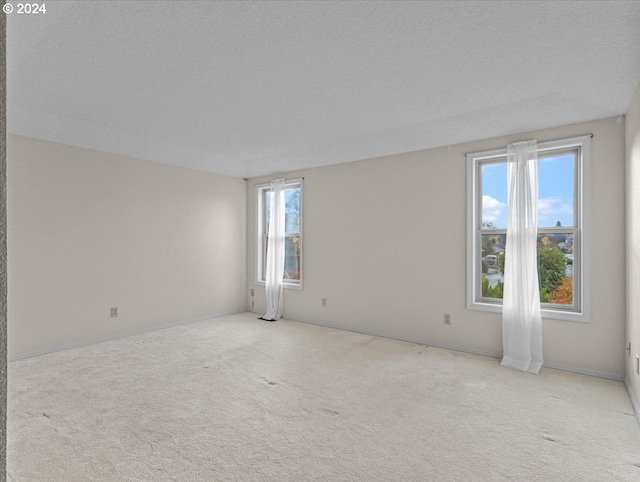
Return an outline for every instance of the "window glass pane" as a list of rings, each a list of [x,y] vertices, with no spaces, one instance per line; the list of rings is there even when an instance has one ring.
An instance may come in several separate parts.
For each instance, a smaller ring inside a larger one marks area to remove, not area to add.
[[[539,196],[538,205],[538,223],[539,227],[574,226],[574,164],[575,156],[573,152],[566,154],[539,158],[538,165]]]
[[[481,273],[482,279],[482,297],[489,298],[502,299],[503,295],[503,276],[504,264],[505,234],[482,234],[482,241]]]
[[[569,232],[565,233],[555,233],[539,233],[538,238],[538,267],[540,290],[540,298],[542,303],[551,303],[565,305],[573,305],[573,234]],[[505,235],[491,234],[482,234],[481,280],[482,298],[488,298],[503,299],[504,247]]]
[[[285,198],[285,231],[288,233],[300,233],[300,187],[295,188],[289,188],[284,190]]]
[[[539,195],[538,204],[538,222],[540,227],[574,226],[574,167],[575,153],[562,154],[564,155],[540,157],[538,164]],[[507,201],[507,165],[505,161],[500,163],[481,163],[482,189],[482,227],[506,229],[508,216]]]
[[[296,233],[300,232],[300,187],[288,188],[284,190],[285,204],[285,231],[288,233]],[[271,191],[265,188],[264,193],[265,198],[264,202],[265,210],[265,222],[264,229],[268,231],[271,209],[271,204],[273,195]]]
[[[287,236],[285,239],[285,263],[283,277],[284,281],[291,280],[300,280],[300,236]],[[265,257],[268,247],[269,239],[266,236],[265,241]],[[266,275],[266,260],[264,270]]]
[[[573,305],[573,237],[572,233],[538,233],[538,267],[541,302],[565,305]]]
[[[285,239],[285,257],[284,280],[300,280],[300,236],[287,236]]]
[[[508,213],[507,204],[507,176],[506,161],[499,163],[486,163],[481,165],[482,193],[481,220],[483,228],[498,228],[505,229],[507,225],[507,217]]]
[[[272,194],[269,189],[263,189],[264,197],[264,204],[265,208],[264,219],[264,223],[263,228],[265,233],[268,232],[268,228],[270,220],[271,204]]]

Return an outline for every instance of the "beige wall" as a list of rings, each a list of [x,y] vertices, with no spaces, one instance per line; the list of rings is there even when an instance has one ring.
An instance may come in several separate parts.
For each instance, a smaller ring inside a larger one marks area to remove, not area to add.
[[[627,244],[626,248],[627,260],[627,307],[626,320],[627,342],[631,342],[631,351],[627,353],[626,362],[626,382],[635,399],[636,411],[640,421],[640,413],[637,405],[640,401],[640,376],[636,373],[635,360],[636,356],[640,355],[640,84],[636,91],[626,116],[626,166],[627,188],[627,229],[626,234]]]
[[[285,290],[284,316],[288,318],[497,355],[502,351],[500,314],[466,310],[466,152],[504,147],[510,142],[532,138],[542,141],[592,133],[593,201],[593,282],[592,319],[590,323],[544,320],[544,356],[547,363],[621,379],[624,372],[625,265],[624,252],[625,201],[624,190],[624,121],[621,117],[488,140],[290,173],[287,178],[304,177],[304,290]],[[249,180],[247,191],[247,234],[247,308],[251,307],[250,287],[256,289],[254,312],[265,310],[264,289],[255,283],[255,184],[268,181],[268,176]],[[452,313],[452,326],[443,325],[443,312]],[[327,308],[320,307],[323,296],[328,299]]]
[[[14,357],[59,347],[126,334],[208,315],[244,310],[246,222],[245,182],[240,179],[180,168],[19,136],[8,136],[8,202],[9,356]],[[110,318],[110,306],[119,306],[119,318]]]

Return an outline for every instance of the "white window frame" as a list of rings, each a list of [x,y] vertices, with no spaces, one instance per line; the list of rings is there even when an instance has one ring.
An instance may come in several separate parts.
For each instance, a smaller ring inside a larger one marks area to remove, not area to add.
[[[270,191],[270,183],[265,183],[255,185],[256,204],[256,279],[256,285],[265,286],[266,254],[266,249],[268,234],[268,228],[266,221],[264,197],[264,193]],[[285,237],[289,235],[298,235],[300,239],[300,280],[283,279],[283,286],[288,289],[302,289],[303,271],[303,178],[295,178],[297,179],[285,180],[284,189],[299,188],[300,192],[300,210],[299,214],[300,222],[300,226],[299,233],[286,233]]]
[[[577,255],[574,251],[574,307],[570,309],[548,303],[542,303],[542,318],[586,322],[591,321],[591,229],[589,212],[591,213],[591,134],[576,137],[537,143],[538,156],[546,154],[571,150],[576,152],[576,164],[574,170],[574,215],[576,225],[572,228],[541,228],[540,231],[551,232],[555,230],[574,233],[574,247],[577,246]],[[482,204],[481,165],[490,162],[506,162],[507,148],[497,149],[466,154],[467,174],[467,309],[502,313],[502,300],[482,298],[481,278],[482,232]],[[502,234],[507,230],[491,229],[491,233]]]

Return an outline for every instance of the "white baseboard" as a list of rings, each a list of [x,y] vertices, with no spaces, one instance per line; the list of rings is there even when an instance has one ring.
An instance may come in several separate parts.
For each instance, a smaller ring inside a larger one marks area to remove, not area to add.
[[[499,358],[502,356],[494,352],[490,352],[466,347],[461,347],[454,345],[435,343],[428,340],[411,337],[403,337],[391,334],[369,330],[364,330],[341,326],[328,323],[311,321],[308,320],[285,318],[293,321],[297,321],[309,324],[346,331],[368,335],[381,337],[429,346],[446,349],[495,358]]]
[[[347,331],[393,339],[456,351],[495,358],[499,359],[502,358],[502,353],[491,352],[472,348],[434,342],[426,339],[410,338],[402,337],[386,333],[367,330],[363,330],[340,326],[327,323],[296,319],[295,321]],[[620,375],[580,368],[571,366],[544,362],[543,367],[607,379],[623,382],[625,377]]]
[[[639,425],[640,423],[640,407],[636,398],[627,379],[625,377],[625,386],[627,390],[636,418],[638,422]]]
[[[624,382],[624,376],[620,375],[597,371],[559,364],[543,362],[543,367],[565,371],[584,375],[613,380],[615,381]]]
[[[41,355],[113,340],[187,324],[245,312],[260,314],[254,311],[240,310],[205,315],[198,317],[146,328],[72,344],[58,346],[9,357],[9,362]],[[403,337],[378,331],[357,329],[331,324],[300,319],[292,320],[319,326],[386,338],[467,353],[501,359],[502,353],[492,352],[454,345],[433,342],[429,340],[410,337]],[[544,363],[543,367],[551,368],[580,374],[624,382],[624,376],[553,363]],[[636,399],[632,398],[636,415],[640,418],[640,412]],[[628,385],[626,384],[630,397],[634,397]]]
[[[155,326],[144,328],[123,333],[89,340],[76,343],[58,346],[36,351],[9,357],[8,360],[10,362],[74,348],[85,346],[128,337],[188,324],[231,315],[244,312],[244,310],[233,311],[209,314],[184,320],[177,321]]]

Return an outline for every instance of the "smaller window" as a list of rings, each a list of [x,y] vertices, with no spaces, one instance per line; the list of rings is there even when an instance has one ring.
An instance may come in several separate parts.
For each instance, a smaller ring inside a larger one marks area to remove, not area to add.
[[[283,276],[285,287],[296,287],[301,288],[302,280],[302,179],[286,181],[284,189],[285,205],[285,264]],[[271,210],[272,191],[269,184],[257,186],[256,200],[257,204],[257,281],[260,285],[265,282],[266,266],[266,256],[269,239],[268,229]]]

